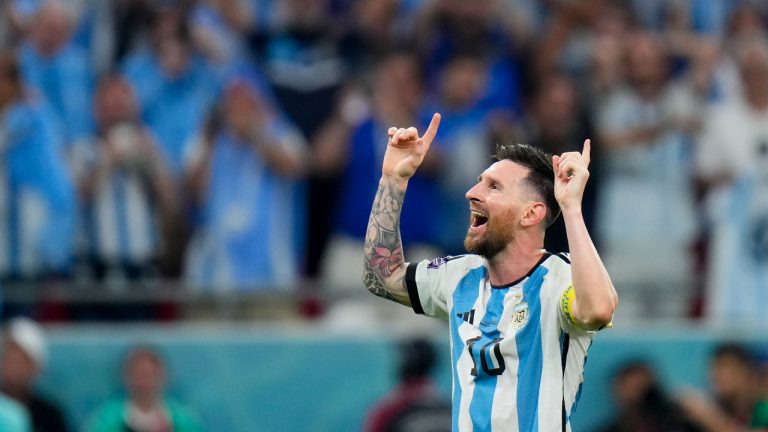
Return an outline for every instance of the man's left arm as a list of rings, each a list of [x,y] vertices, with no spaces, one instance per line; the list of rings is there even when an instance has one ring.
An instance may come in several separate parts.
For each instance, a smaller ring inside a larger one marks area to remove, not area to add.
[[[618,297],[616,291],[588,232],[581,211],[581,205],[583,194],[589,175],[588,167],[590,159],[591,142],[586,139],[582,153],[569,152],[559,156],[552,156],[555,174],[555,195],[561,209],[565,224],[570,253],[573,288],[573,298],[569,306],[570,313],[580,326],[587,330],[597,330],[610,323],[615,309],[618,303]]]

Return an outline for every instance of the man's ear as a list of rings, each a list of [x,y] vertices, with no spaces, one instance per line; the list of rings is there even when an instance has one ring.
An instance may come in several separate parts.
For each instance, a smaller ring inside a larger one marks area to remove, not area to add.
[[[521,221],[522,226],[526,227],[538,225],[540,223],[546,218],[547,210],[545,204],[541,202],[530,202],[528,206],[522,216]]]

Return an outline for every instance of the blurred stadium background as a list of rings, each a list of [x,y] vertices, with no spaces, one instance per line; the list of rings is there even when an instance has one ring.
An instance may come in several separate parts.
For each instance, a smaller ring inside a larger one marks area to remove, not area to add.
[[[611,430],[610,420],[631,411],[632,390],[614,379],[628,362],[646,365],[668,399],[683,401],[692,390],[722,399],[710,372],[712,349],[725,341],[744,345],[752,357],[754,400],[768,398],[768,46],[768,1],[742,0],[2,0],[0,7],[0,290],[3,321],[23,314],[44,325],[45,337],[26,329],[15,340],[43,369],[37,386],[62,409],[72,430],[88,430],[100,405],[122,393],[123,360],[132,347],[148,345],[158,352],[168,368],[168,393],[187,407],[208,431],[360,431],[372,406],[397,384],[397,344],[418,335],[434,342],[440,354],[433,375],[442,395],[451,394],[445,327],[369,295],[360,282],[363,239],[390,125],[423,127],[433,111],[444,114],[438,138],[406,198],[401,226],[407,260],[461,253],[468,217],[464,196],[497,142],[530,142],[554,153],[580,149],[585,137],[593,138],[595,158],[583,211],[621,297],[614,328],[600,333],[590,353],[582,397],[572,421],[576,431]],[[547,232],[548,250],[568,249],[561,222]]]

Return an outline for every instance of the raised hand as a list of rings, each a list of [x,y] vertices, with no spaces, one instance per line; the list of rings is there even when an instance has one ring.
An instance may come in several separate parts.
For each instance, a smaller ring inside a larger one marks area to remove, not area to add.
[[[441,117],[439,113],[435,113],[426,131],[423,136],[419,137],[416,127],[410,127],[406,129],[393,127],[389,128],[388,133],[389,139],[383,162],[382,175],[401,180],[406,180],[413,176],[418,168],[421,164],[435,137],[438,129]]]
[[[555,185],[554,190],[556,199],[563,211],[576,208],[580,208],[584,191],[589,175],[588,167],[590,162],[591,143],[590,139],[586,139],[581,153],[577,152],[567,152],[560,155],[553,156],[553,163],[555,175],[554,181]]]

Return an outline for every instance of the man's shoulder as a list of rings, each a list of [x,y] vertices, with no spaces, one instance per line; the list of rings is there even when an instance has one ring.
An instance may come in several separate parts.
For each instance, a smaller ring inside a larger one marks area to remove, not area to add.
[[[563,252],[558,253],[550,253],[540,265],[545,267],[547,270],[547,274],[551,276],[558,276],[564,274],[570,274],[571,270],[570,254]]]

